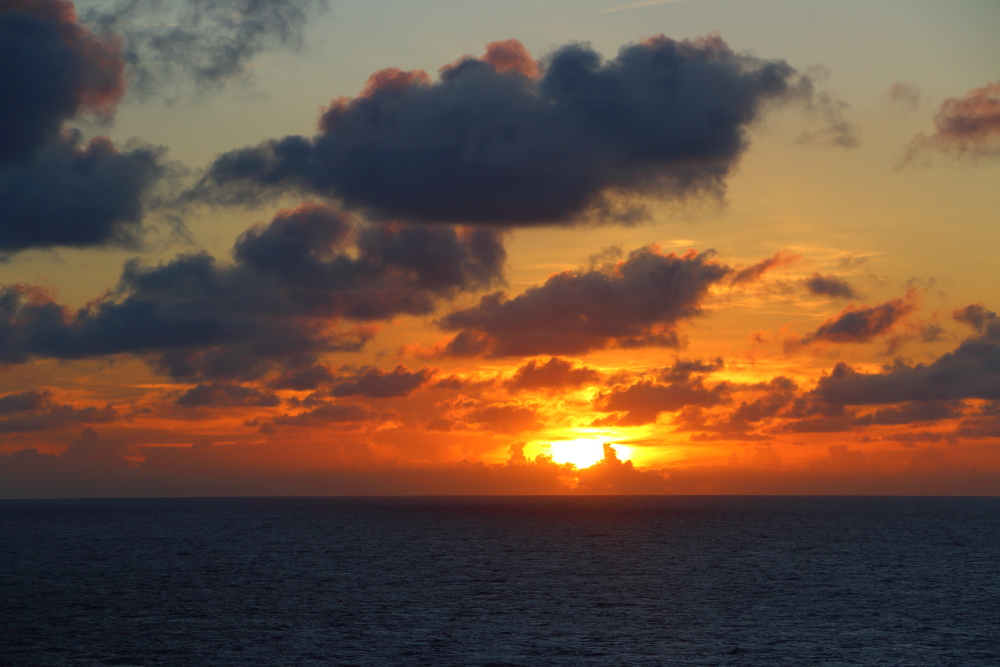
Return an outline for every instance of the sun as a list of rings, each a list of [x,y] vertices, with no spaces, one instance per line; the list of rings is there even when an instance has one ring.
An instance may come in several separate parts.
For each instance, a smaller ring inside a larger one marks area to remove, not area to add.
[[[589,467],[602,459],[604,455],[603,445],[607,440],[590,438],[579,438],[566,440],[556,441],[549,444],[550,454],[556,463],[570,463],[579,468]]]

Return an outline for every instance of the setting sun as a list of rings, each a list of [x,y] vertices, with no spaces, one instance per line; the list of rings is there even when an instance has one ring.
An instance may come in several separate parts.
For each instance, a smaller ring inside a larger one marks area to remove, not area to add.
[[[604,456],[603,440],[590,438],[579,438],[575,439],[554,442],[549,445],[552,458],[556,463],[570,463],[579,468],[586,468],[600,461]]]

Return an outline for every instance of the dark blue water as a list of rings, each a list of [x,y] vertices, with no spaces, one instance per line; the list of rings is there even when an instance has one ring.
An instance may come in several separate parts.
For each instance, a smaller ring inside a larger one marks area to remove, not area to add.
[[[1000,499],[864,498],[587,498],[259,499],[0,502],[0,665],[476,665],[796,665],[992,666],[1000,665]]]

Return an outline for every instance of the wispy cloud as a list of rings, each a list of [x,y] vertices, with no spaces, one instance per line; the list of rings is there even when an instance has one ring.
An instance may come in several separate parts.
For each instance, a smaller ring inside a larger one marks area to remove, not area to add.
[[[610,13],[639,8],[675,2],[687,2],[692,0],[644,0],[646,1],[613,6],[613,7],[602,9],[597,12],[602,14],[606,13]]]

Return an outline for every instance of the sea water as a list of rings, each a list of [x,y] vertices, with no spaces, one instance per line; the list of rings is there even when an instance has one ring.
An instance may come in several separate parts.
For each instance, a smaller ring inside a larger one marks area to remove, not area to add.
[[[665,665],[818,666],[823,665],[1000,666],[1000,498],[619,497],[303,498],[23,501],[0,501],[0,665],[240,665],[503,666]]]

